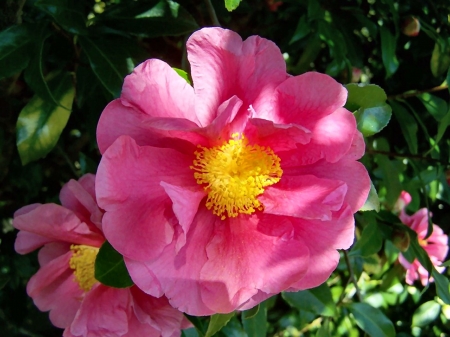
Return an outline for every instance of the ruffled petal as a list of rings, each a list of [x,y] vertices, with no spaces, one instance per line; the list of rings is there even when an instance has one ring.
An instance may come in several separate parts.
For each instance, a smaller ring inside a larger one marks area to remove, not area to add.
[[[350,205],[354,213],[362,207],[367,199],[370,188],[370,178],[366,169],[360,162],[343,160],[332,164],[322,160],[311,165],[292,167],[287,167],[282,164],[290,159],[286,152],[279,154],[283,171],[283,175],[287,176],[306,175],[313,175],[319,178],[342,181],[348,186],[344,201]]]
[[[151,147],[139,147],[132,138],[123,135],[105,152],[98,169],[96,184],[98,202],[100,207],[106,211],[103,220],[104,235],[113,246],[122,254],[130,258],[142,261],[151,259],[159,255],[166,245],[172,241],[176,219],[172,210],[172,202],[161,184],[163,182],[176,186],[183,187],[201,188],[196,182],[192,172],[189,168],[192,164],[193,156],[186,156],[174,150]]]
[[[85,296],[74,320],[70,327],[70,331],[74,336],[93,337],[120,337],[125,335],[128,331],[128,322],[132,314],[131,303],[131,296],[128,289],[120,289],[108,287],[98,284],[85,294]]]
[[[43,204],[27,213],[15,217],[13,221],[13,226],[17,229],[37,235],[31,235],[20,232],[17,238],[15,245],[16,251],[23,254],[31,251],[37,248],[39,244],[44,244],[48,242],[57,241],[67,242],[77,244],[81,244],[98,247],[105,241],[102,235],[91,230],[90,226],[83,222],[70,210],[55,204]],[[48,238],[47,242],[42,238]]]
[[[208,245],[207,250],[208,259],[201,272],[204,288],[202,292],[202,298],[206,305],[215,312],[222,313],[231,312],[256,295],[259,290],[268,293],[278,293],[303,277],[308,269],[309,261],[309,251],[305,243],[300,239],[294,239],[293,229],[288,220],[281,217],[266,215],[261,215],[261,217],[251,216],[232,218],[216,229],[214,237]],[[267,235],[274,230],[278,231],[275,235]]]
[[[205,28],[194,33],[187,42],[187,49],[196,96],[200,99],[196,103],[196,112],[202,126],[208,125],[217,115],[217,110],[221,103],[236,95],[243,101],[243,108],[247,109],[251,104],[256,109],[263,105],[278,84],[287,78],[285,62],[279,49],[274,43],[258,36],[252,36],[243,42],[239,35],[232,31],[219,28]]]
[[[73,252],[68,251],[66,254],[60,256],[42,266],[34,276],[33,275],[27,285],[27,293],[33,300],[36,306],[42,311],[50,311],[50,319],[53,324],[60,328],[65,328],[71,324],[80,305],[84,293],[74,279],[73,271],[69,267],[69,261]]]
[[[258,199],[264,206],[264,213],[297,217],[308,219],[330,220],[332,217],[332,212],[341,209],[347,190],[347,186],[343,181],[318,178],[312,175],[303,175],[299,176],[285,176],[275,185],[267,187],[263,194]]]
[[[294,218],[293,222],[295,230],[295,235],[301,238],[309,250],[311,263],[305,276],[298,282],[291,285],[291,291],[301,290],[311,288],[318,286],[327,280],[338,265],[340,256],[336,249],[348,249],[354,241],[354,219],[352,210],[348,206],[335,213],[331,221],[307,220]]]
[[[193,315],[201,316],[214,314],[215,312],[206,306],[203,302],[201,295],[201,290],[206,282],[200,279],[200,271],[207,260],[205,247],[209,241],[214,229],[216,222],[220,222],[220,219],[205,208],[204,203],[200,208],[191,226],[186,238],[186,243],[177,254],[176,249],[176,239],[169,245],[164,250],[159,257],[151,261],[142,262],[124,259],[131,277],[137,286],[145,292],[154,296],[160,296],[163,292],[167,297],[171,305],[181,311]],[[157,292],[161,289],[161,293]]]

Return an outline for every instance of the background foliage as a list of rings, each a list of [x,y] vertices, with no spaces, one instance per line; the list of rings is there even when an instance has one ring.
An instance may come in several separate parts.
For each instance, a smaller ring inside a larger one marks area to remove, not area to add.
[[[119,96],[123,79],[136,65],[148,58],[161,58],[172,66],[189,72],[184,46],[186,39],[194,30],[217,23],[236,31],[244,38],[256,34],[273,40],[284,54],[289,72],[294,75],[313,70],[329,73],[349,89],[348,109],[355,112],[359,127],[365,136],[367,149],[362,161],[368,169],[379,196],[373,191],[365,212],[357,213],[356,242],[350,251],[341,253],[341,262],[326,284],[314,289],[275,296],[254,309],[233,315],[215,315],[210,318],[190,318],[197,328],[182,332],[186,336],[210,336],[224,326],[218,336],[363,336],[445,336],[450,329],[450,297],[447,271],[442,275],[432,272],[437,282],[428,287],[406,285],[404,281],[405,270],[396,261],[400,248],[407,255],[431,266],[413,233],[406,230],[392,212],[393,206],[402,190],[407,190],[413,197],[408,213],[426,206],[433,215],[433,222],[450,232],[450,201],[449,174],[450,142],[448,128],[450,117],[448,88],[450,59],[450,3],[446,0],[340,0],[242,0],[211,0],[218,18],[211,13],[209,1],[191,0],[4,0],[0,5],[0,213],[2,228],[0,238],[0,336],[61,336],[61,331],[51,326],[45,313],[40,313],[26,295],[25,284],[37,268],[36,254],[16,255],[13,248],[16,233],[11,226],[14,211],[28,203],[58,202],[58,193],[64,182],[88,172],[94,173],[100,158],[96,144],[95,131],[99,115],[108,102]],[[421,22],[418,36],[409,36],[407,23],[414,17]],[[348,84],[357,81],[366,85]]]

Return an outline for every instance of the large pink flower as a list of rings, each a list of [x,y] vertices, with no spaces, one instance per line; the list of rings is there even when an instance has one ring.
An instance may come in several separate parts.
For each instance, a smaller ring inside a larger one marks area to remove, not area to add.
[[[312,72],[291,78],[286,72],[285,63],[279,49],[270,41],[253,35],[244,41],[234,32],[218,28],[206,28],[194,33],[186,43],[194,87],[190,85],[164,62],[154,59],[142,63],[125,80],[121,96],[109,104],[102,113],[97,130],[98,144],[103,155],[97,175],[97,193],[100,206],[106,211],[103,221],[105,236],[124,257],[132,279],[144,291],[155,296],[166,295],[173,306],[190,314],[202,315],[248,308],[283,290],[297,290],[315,287],[327,280],[339,261],[338,249],[346,249],[352,244],[354,236],[354,214],[365,202],[370,187],[369,177],[363,165],[356,161],[364,154],[364,142],[352,114],[343,108],[347,95],[346,89],[327,75]]]
[[[399,217],[402,222],[416,232],[418,236],[418,241],[420,245],[428,254],[432,263],[441,274],[445,269],[445,267],[439,267],[446,258],[448,251],[448,237],[439,226],[433,224],[433,231],[430,237],[425,239],[428,228],[428,210],[425,208],[420,209],[415,213],[410,216],[406,213],[405,208],[412,200],[410,194],[403,190],[396,205],[400,212]],[[429,273],[420,263],[416,258],[411,264],[402,254],[399,254],[399,261],[406,270],[406,283],[412,285],[414,281],[420,279],[423,286],[427,285],[429,281]],[[431,277],[430,281],[434,281]]]
[[[102,212],[97,205],[94,192],[95,175],[84,175],[79,181],[71,180],[62,189],[60,195],[62,206],[54,204],[34,204],[22,208],[15,213],[13,225],[19,230],[15,245],[16,251],[24,255],[42,246],[39,253],[40,270],[30,279],[26,290],[41,311],[50,311],[50,319],[55,326],[65,329],[63,337],[96,336],[124,337],[147,336],[179,336],[183,318],[182,314],[170,306],[165,297],[156,298],[148,295],[135,286],[123,290],[104,286],[94,279],[94,262],[99,248],[105,240],[101,230]]]

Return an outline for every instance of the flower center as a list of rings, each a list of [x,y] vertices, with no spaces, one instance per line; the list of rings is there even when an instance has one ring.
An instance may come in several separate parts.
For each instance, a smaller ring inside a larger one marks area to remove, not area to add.
[[[280,158],[268,147],[248,144],[248,140],[242,135],[235,133],[230,140],[222,145],[209,148],[198,146],[201,150],[195,152],[196,158],[190,168],[195,171],[194,176],[198,184],[204,185],[204,189],[208,194],[206,207],[211,210],[223,220],[227,217],[236,217],[240,214],[250,214],[258,210],[263,210],[263,206],[256,197],[264,193],[264,188],[279,182],[283,172],[280,166]]]
[[[81,289],[88,292],[97,281],[94,276],[95,272],[95,260],[99,249],[94,247],[82,245],[71,245],[70,249],[71,249],[73,253],[69,263],[70,268],[74,270],[74,274],[76,282],[78,283]]]

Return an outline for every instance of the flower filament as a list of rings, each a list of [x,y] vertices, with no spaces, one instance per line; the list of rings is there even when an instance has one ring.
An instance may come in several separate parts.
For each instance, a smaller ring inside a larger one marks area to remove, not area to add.
[[[198,145],[199,150],[195,152],[196,158],[190,168],[195,171],[194,176],[198,184],[202,185],[207,193],[206,207],[223,220],[227,217],[236,217],[240,214],[251,214],[258,210],[263,210],[263,204],[256,198],[264,192],[264,188],[279,182],[283,172],[280,166],[280,158],[268,147],[256,145],[249,145],[247,138],[235,132],[229,141],[221,145],[208,148]]]
[[[95,261],[99,248],[83,245],[71,245],[70,249],[73,253],[70,259],[69,264],[70,268],[74,270],[75,281],[79,284],[80,288],[85,291],[88,292],[97,281],[95,278]]]

